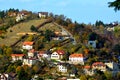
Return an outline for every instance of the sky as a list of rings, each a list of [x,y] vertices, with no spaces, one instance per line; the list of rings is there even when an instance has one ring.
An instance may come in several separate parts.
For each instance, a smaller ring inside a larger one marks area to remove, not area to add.
[[[84,23],[89,24],[89,23],[93,24],[97,21],[95,20],[100,20],[104,22],[104,23],[108,23],[116,21],[119,21],[120,23],[120,11],[115,12],[113,8],[109,8],[108,6],[108,2],[115,1],[113,0],[0,0],[0,10],[8,10],[9,8],[13,8],[22,10],[23,9],[35,12],[42,12],[40,11],[47,12],[52,12],[52,13],[60,15],[61,14],[65,15],[67,18],[71,18],[73,20],[71,21],[76,21],[80,23]]]

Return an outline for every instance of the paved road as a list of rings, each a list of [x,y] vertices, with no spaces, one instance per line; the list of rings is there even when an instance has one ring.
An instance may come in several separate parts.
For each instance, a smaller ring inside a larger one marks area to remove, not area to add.
[[[76,41],[72,34],[66,29],[62,26],[54,22],[52,23],[54,24],[62,29],[62,31],[66,32],[69,36],[70,34],[70,38],[73,39],[73,43],[75,46],[76,42]]]

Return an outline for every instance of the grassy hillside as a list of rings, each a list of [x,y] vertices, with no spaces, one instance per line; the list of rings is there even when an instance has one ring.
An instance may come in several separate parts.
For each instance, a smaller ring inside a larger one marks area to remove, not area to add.
[[[40,19],[42,20],[39,19],[37,20],[32,20],[25,22],[20,23],[15,25],[12,27],[8,29],[6,34],[4,34],[5,36],[5,38],[3,39],[0,38],[0,45],[6,44],[5,45],[9,46],[19,39],[21,36],[17,36],[16,34],[20,32],[31,32],[30,28],[31,26],[32,25],[37,26],[45,21],[45,19]]]
[[[49,24],[46,24],[38,30],[46,31],[44,30],[48,29],[52,31],[58,31],[58,32],[62,30],[61,28],[57,26],[52,23],[47,23]]]

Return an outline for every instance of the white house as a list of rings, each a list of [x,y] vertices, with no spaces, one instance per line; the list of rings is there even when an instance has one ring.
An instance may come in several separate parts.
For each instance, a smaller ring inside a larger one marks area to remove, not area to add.
[[[12,60],[13,62],[19,60],[23,60],[24,54],[11,54]]]
[[[38,56],[44,58],[48,58],[49,55],[45,52],[47,51],[39,51]]]
[[[69,63],[72,64],[79,64],[84,65],[84,59],[83,54],[78,54],[74,53],[76,54],[71,54],[69,57]]]
[[[47,51],[39,51],[37,55],[39,60],[42,61],[40,60],[45,59],[50,60],[51,59],[50,54],[47,53]]]
[[[27,65],[31,67],[33,65],[37,62],[37,59],[33,58],[29,58],[31,59],[23,59],[23,65]]]
[[[58,50],[54,52],[51,54],[51,59],[61,60],[63,57],[63,55],[66,53],[62,50]]]
[[[88,45],[90,45],[94,48],[96,48],[96,41],[88,41]]]
[[[33,49],[33,43],[35,42],[31,42],[27,41],[28,42],[23,42],[23,46],[22,47],[23,49],[27,49],[28,50]]]
[[[106,65],[102,62],[95,62],[92,64],[92,68],[93,70],[97,69],[102,71],[106,71]]]
[[[48,12],[38,12],[39,17],[42,18],[46,18],[48,16]]]
[[[28,51],[28,57],[30,58],[34,57],[35,51],[36,50],[32,49]]]
[[[56,66],[58,67],[58,71],[64,73],[68,72],[67,71],[67,67],[65,63],[60,63]]]
[[[9,75],[7,74],[3,74],[5,73],[1,74],[0,72],[0,80],[8,80]]]
[[[22,14],[18,14],[16,17],[16,22],[18,22],[22,20],[24,20],[24,15]]]
[[[18,22],[22,20],[26,19],[29,13],[28,11],[24,10],[23,10],[19,12],[16,17],[16,22]]]
[[[114,62],[105,62],[105,65],[110,69],[114,71],[118,71],[119,69],[118,64]]]
[[[109,27],[108,26],[107,31],[114,31],[116,29],[113,27]]]

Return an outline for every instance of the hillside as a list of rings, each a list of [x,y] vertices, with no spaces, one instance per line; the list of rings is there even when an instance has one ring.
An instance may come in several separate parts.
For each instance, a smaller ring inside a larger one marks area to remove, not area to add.
[[[18,36],[17,33],[24,32],[31,32],[30,28],[31,26],[32,25],[37,26],[45,21],[45,19],[40,19],[42,20],[38,19],[36,20],[30,20],[26,22],[24,22],[17,24],[12,27],[8,29],[6,34],[4,34],[5,36],[5,38],[3,39],[0,38],[0,45],[4,45],[2,44],[9,46],[19,39],[21,36]]]
[[[52,31],[57,31],[57,32],[61,31],[61,28],[52,23],[47,23],[49,24],[46,24],[42,27],[38,29],[44,31],[47,29],[48,29]]]

